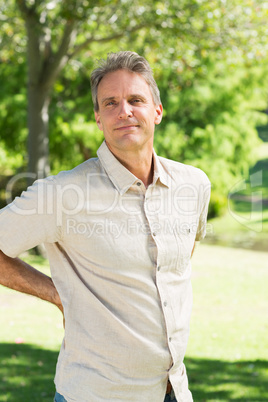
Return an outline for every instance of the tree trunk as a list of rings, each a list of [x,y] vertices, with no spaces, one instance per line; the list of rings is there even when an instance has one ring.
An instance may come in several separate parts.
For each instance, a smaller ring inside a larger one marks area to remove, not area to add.
[[[28,83],[28,170],[27,174],[28,178],[28,185],[38,178],[43,178],[49,174],[49,162],[48,158],[49,152],[48,129],[49,115],[48,110],[50,98],[49,97],[49,90],[52,86],[46,85],[42,81],[42,73],[44,69],[44,53],[42,47],[44,34],[42,25],[40,23],[40,16],[36,13],[35,8],[27,8],[25,1],[20,1],[19,4],[24,18],[28,37],[27,44]]]
[[[28,127],[29,131],[28,140],[28,164],[29,182],[32,182],[38,178],[45,178],[49,173],[49,139],[48,134],[49,114],[48,110],[50,101],[49,90],[43,89],[40,84],[36,83],[33,84],[29,79],[28,92]]]
[[[35,7],[27,7],[24,0],[17,0],[24,18],[27,32],[28,92],[28,128],[29,132],[28,137],[28,184],[31,184],[35,179],[46,177],[49,173],[49,115],[50,93],[59,74],[68,61],[68,50],[76,36],[75,21],[67,21],[57,51],[53,53],[51,47],[51,33],[49,29],[44,30],[43,24],[40,21],[40,16],[37,12]]]

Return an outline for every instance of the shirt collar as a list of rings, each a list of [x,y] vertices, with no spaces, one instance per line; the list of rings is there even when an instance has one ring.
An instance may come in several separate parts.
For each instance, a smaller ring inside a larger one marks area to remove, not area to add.
[[[100,161],[107,174],[114,185],[121,195],[125,193],[135,182],[139,180],[136,176],[132,174],[129,170],[122,165],[119,161],[112,153],[109,149],[105,141],[104,140],[97,152]],[[170,177],[166,171],[165,171],[160,162],[159,159],[154,150],[153,149],[154,168],[154,172],[153,185],[159,180],[164,185],[168,187],[170,182]]]
[[[159,158],[156,153],[154,149],[153,151],[154,169],[153,185],[154,184],[157,182],[158,178],[160,182],[165,186],[169,188],[171,183],[171,177],[169,173],[164,169],[161,163]]]

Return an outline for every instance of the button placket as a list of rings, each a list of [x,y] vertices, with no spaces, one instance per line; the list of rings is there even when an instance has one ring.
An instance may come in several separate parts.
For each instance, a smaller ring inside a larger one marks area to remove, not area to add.
[[[157,272],[156,279],[156,285],[158,289],[160,299],[166,327],[167,338],[167,342],[170,343],[172,339],[173,327],[173,316],[171,308],[169,308],[170,305],[168,301],[169,300],[169,296],[166,289],[164,276],[160,275],[161,267],[165,265],[166,251],[163,247],[165,245],[165,241],[161,241],[161,225],[159,221],[159,215],[157,212],[153,213],[154,209],[154,205],[149,205],[149,203],[153,203],[154,201],[152,197],[151,189],[148,188],[145,195],[144,204],[144,209],[147,221],[148,221],[149,229],[151,231],[151,235],[156,245],[157,251],[157,263],[156,268]],[[172,357],[172,352],[170,351]]]
[[[151,234],[155,239],[157,237],[158,233],[157,228],[158,230],[159,222],[159,218],[157,213],[153,213],[154,209],[155,208],[150,209],[149,207],[149,203],[153,203],[153,199],[151,198],[152,194],[152,188],[148,188],[146,191],[144,202],[144,209],[145,213],[148,223],[151,233]]]
[[[158,289],[160,299],[165,323],[166,331],[166,338],[171,357],[175,360],[176,354],[174,349],[173,340],[173,335],[176,328],[174,319],[174,315],[171,301],[169,299],[169,294],[166,282],[167,275],[169,275],[169,270],[165,271],[165,275],[161,275],[161,274],[158,270],[159,267],[163,266],[163,259],[161,266],[158,259],[156,281],[156,285]]]

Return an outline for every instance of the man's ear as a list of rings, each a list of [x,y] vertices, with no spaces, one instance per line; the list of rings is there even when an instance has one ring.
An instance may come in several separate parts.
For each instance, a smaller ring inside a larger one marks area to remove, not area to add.
[[[161,120],[162,120],[163,112],[163,108],[162,104],[160,104],[156,107],[155,112],[156,110],[155,120],[156,121],[154,121],[156,125],[160,124]]]
[[[98,128],[102,131],[103,131],[103,128],[100,117],[99,112],[95,111],[94,110],[95,118]]]

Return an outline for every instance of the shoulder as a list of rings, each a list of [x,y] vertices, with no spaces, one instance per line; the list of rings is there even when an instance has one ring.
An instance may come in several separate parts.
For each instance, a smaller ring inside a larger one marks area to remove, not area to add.
[[[78,185],[86,180],[87,180],[88,175],[100,173],[101,168],[98,158],[91,158],[70,170],[62,171],[55,175],[47,178],[49,180],[53,180],[55,184],[62,185],[67,185],[74,184]]]
[[[196,167],[162,157],[158,157],[160,162],[162,166],[166,171],[172,178],[173,180],[182,182],[183,181],[190,183],[197,183],[205,185],[210,185],[210,181],[208,177],[204,171]]]
[[[32,185],[27,188],[27,190],[22,192],[21,197],[17,197],[17,198],[34,196],[39,194],[41,195],[47,193],[51,195],[56,194],[58,190],[63,189],[76,189],[79,187],[83,190],[90,174],[96,175],[101,171],[101,167],[98,158],[92,158],[70,170],[61,171],[57,174],[48,176],[43,179],[38,179],[34,181]]]

